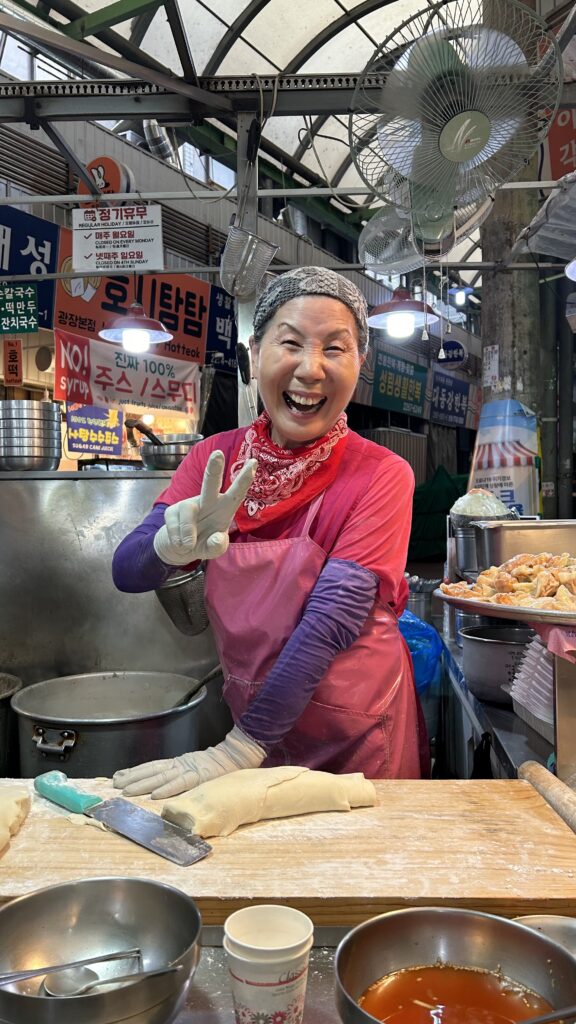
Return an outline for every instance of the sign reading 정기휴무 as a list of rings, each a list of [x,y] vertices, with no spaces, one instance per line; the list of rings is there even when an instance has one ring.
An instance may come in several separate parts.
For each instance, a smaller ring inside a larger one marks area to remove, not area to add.
[[[4,334],[21,333],[34,333],[38,331],[38,306],[36,285],[29,283],[15,284],[7,283],[0,283],[0,333]]]
[[[136,206],[89,207],[73,210],[73,234],[72,261],[73,271],[92,271],[98,274],[110,274],[129,271],[160,270],[164,268],[162,236],[161,205],[143,205]]]
[[[92,406],[85,406],[75,403],[66,403],[67,447],[70,452],[81,453],[92,453],[112,455],[121,455],[122,448],[123,412],[117,409]]]
[[[424,408],[428,370],[420,365],[377,349],[375,353],[375,362],[372,404],[378,407],[420,417],[424,416]]]

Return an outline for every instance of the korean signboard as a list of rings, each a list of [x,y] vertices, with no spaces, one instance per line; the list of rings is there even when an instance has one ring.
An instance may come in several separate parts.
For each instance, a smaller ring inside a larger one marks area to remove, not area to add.
[[[465,366],[468,360],[468,352],[466,346],[461,342],[455,339],[444,339],[442,342],[442,348],[444,355],[442,362],[444,369],[448,367],[452,369],[461,368]],[[435,357],[439,362],[439,356]]]
[[[226,291],[217,286],[211,286],[208,337],[205,360],[206,365],[213,365],[222,371],[236,374],[237,368],[236,352],[237,332],[234,311],[234,300]]]
[[[0,334],[25,333],[35,333],[39,330],[38,315],[38,305],[36,285],[27,283],[18,284],[0,283]]]
[[[9,275],[30,274],[41,276],[57,271],[59,226],[42,219],[32,216],[10,207],[0,207],[0,280],[3,274]],[[51,329],[53,322],[55,280],[45,281],[38,280],[37,287],[38,326]]]
[[[144,409],[152,407],[182,411],[190,415],[198,415],[200,370],[197,365],[180,360],[167,359],[157,350],[163,346],[157,346],[143,354],[127,353],[118,345],[79,336],[55,330],[55,374],[54,399],[83,404],[117,408],[127,405]]]
[[[94,406],[83,406],[79,404],[67,403],[66,408],[67,436],[67,447],[70,452],[81,453],[94,453],[112,455],[121,455],[122,449],[123,413],[116,408],[101,408]]]
[[[98,274],[107,274],[137,270],[160,270],[164,268],[162,236],[161,205],[142,205],[136,206],[91,207],[73,210],[73,239],[72,268],[79,271],[93,271]]]
[[[20,386],[23,382],[23,366],[22,343],[20,339],[4,339],[3,354],[4,385]]]
[[[430,417],[431,421],[449,426],[466,426],[469,396],[469,382],[462,380],[440,371],[434,371],[432,385],[432,395]]]
[[[576,169],[576,107],[561,106],[555,114],[547,139],[547,143],[549,163],[549,172],[547,177],[556,180]]]
[[[96,337],[101,329],[115,317],[126,314],[131,304],[136,301],[142,304],[147,315],[160,320],[173,335],[172,340],[154,348],[156,352],[169,359],[198,363],[204,363],[208,331],[211,285],[187,274],[170,275],[146,275],[133,280],[133,275],[120,275],[112,277],[91,276],[65,279],[57,282],[54,326],[75,334]],[[72,272],[71,231],[61,229],[59,270]]]
[[[375,353],[375,362],[372,404],[378,407],[420,417],[424,416],[425,395],[428,369],[403,358],[394,356],[377,349]]]

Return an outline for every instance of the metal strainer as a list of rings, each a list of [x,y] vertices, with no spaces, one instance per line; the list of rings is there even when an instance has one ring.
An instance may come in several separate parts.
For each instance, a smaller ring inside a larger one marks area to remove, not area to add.
[[[254,295],[279,247],[240,227],[230,226],[221,259],[220,272],[220,280],[223,288],[233,296],[241,299]]]
[[[191,571],[177,573],[164,582],[155,592],[159,600],[172,622],[181,633],[191,636],[197,635],[205,630],[209,623],[204,601],[204,591],[205,575],[203,565]]]

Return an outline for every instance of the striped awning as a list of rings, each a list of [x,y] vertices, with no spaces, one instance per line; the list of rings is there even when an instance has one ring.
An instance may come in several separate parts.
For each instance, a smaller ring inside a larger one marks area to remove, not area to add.
[[[473,463],[474,469],[482,469],[517,466],[525,466],[534,465],[538,453],[531,450],[519,441],[506,441],[478,445],[475,450]]]

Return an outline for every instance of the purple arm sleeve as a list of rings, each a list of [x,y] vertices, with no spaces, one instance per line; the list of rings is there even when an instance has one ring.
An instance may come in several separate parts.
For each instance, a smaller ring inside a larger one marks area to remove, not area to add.
[[[166,580],[176,567],[166,565],[157,555],[153,545],[153,540],[156,533],[164,523],[164,511],[168,506],[164,504],[157,504],[138,527],[124,538],[114,552],[112,564],[112,578],[117,589],[124,592],[135,593],[153,590]]]
[[[356,563],[338,559],[330,559],[325,566],[308,600],[302,619],[287,642],[259,692],[238,723],[243,731],[267,750],[271,750],[291,729],[305,709],[317,685],[336,655],[350,647],[358,637],[375,600],[379,581],[375,574]]]

